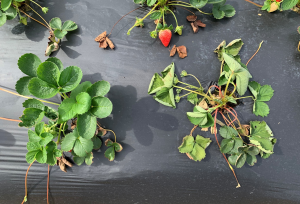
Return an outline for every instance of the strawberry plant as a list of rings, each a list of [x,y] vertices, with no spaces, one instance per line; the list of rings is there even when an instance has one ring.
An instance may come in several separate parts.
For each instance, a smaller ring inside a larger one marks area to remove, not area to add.
[[[206,132],[209,127],[214,135],[220,150],[237,180],[232,164],[240,169],[245,163],[251,166],[255,164],[259,155],[263,158],[268,158],[273,152],[273,148],[276,142],[272,132],[268,125],[263,121],[252,121],[248,124],[241,124],[234,107],[239,105],[242,99],[249,98],[253,99],[253,113],[257,116],[266,117],[269,113],[269,107],[267,103],[272,97],[274,92],[271,86],[267,85],[262,85],[254,81],[249,81],[252,77],[246,65],[241,62],[239,53],[243,45],[242,39],[235,39],[227,45],[225,40],[215,50],[221,63],[221,67],[220,76],[217,84],[211,86],[205,90],[200,81],[195,76],[182,70],[181,77],[192,76],[198,83],[198,85],[191,85],[179,80],[175,73],[175,67],[174,63],[168,66],[161,74],[155,73],[149,85],[148,94],[155,94],[154,99],[158,102],[166,106],[176,108],[176,104],[184,97],[195,106],[192,111],[187,112],[187,118],[194,126],[189,135],[185,136],[182,143],[178,148],[180,153],[184,153],[191,159],[195,161],[200,161],[206,157],[205,149],[211,142],[210,138],[205,138],[199,135],[194,138],[193,133],[197,127]],[[219,133],[222,138],[221,144],[219,143],[217,135],[217,124],[220,125]],[[253,95],[248,96],[244,96],[248,88]],[[182,91],[186,91],[188,93],[180,95]],[[241,187],[237,179],[238,187]],[[217,117],[220,116],[220,121]]]
[[[67,171],[65,165],[73,166],[65,159],[64,152],[70,151],[73,156],[73,161],[78,165],[85,163],[90,166],[93,162],[93,150],[98,150],[102,145],[101,137],[108,131],[114,133],[114,141],[107,139],[104,144],[108,147],[104,154],[109,161],[113,161],[116,153],[122,151],[122,146],[117,142],[115,133],[111,130],[102,128],[96,120],[108,117],[112,111],[112,102],[104,96],[110,91],[110,84],[106,81],[98,81],[93,84],[88,81],[80,83],[83,75],[81,69],[75,66],[70,66],[64,69],[62,62],[55,57],[49,58],[43,63],[36,55],[28,53],[20,57],[18,61],[18,67],[26,75],[18,80],[16,84],[16,90],[22,97],[30,98],[23,103],[24,110],[23,114],[20,118],[21,122],[19,124],[20,127],[33,128],[28,130],[28,134],[29,140],[27,144],[27,149],[26,160],[31,166],[35,161],[41,164],[47,164],[51,166],[58,164],[63,171]],[[47,99],[51,98],[59,93],[63,101],[59,104],[50,102],[40,99]],[[58,110],[43,104],[48,103],[54,105],[58,105]],[[27,185],[25,180],[25,184],[26,194],[23,202],[27,201]],[[71,127],[68,128],[68,121],[71,121]],[[27,97],[31,95],[39,99]],[[43,121],[46,117],[48,122]]]
[[[29,18],[39,23],[44,26],[49,30],[50,34],[48,45],[46,50],[45,55],[48,56],[53,52],[58,50],[60,41],[66,34],[70,31],[76,30],[78,27],[75,22],[68,20],[62,24],[61,20],[57,17],[52,19],[49,23],[39,14],[30,6],[30,3],[37,5],[42,11],[45,15],[49,10],[47,7],[43,7],[33,0],[1,0],[0,2],[1,6],[0,11],[0,27],[4,25],[7,22],[5,21],[15,19],[18,15],[19,19],[19,22],[27,26],[27,20]],[[43,23],[34,18],[27,13],[30,11],[32,11],[40,17],[44,22]],[[26,16],[22,16],[21,14],[22,13]]]
[[[269,12],[274,12],[278,10],[280,11],[289,10],[291,9],[297,12],[299,12],[300,4],[300,0],[265,0],[263,6],[257,4],[249,0],[245,0],[259,7],[261,7],[261,10],[265,10]]]
[[[127,34],[129,35],[134,27],[144,27],[144,20],[148,17],[155,22],[156,26],[155,30],[151,31],[149,35],[153,38],[157,38],[157,35],[164,46],[168,46],[170,42],[172,35],[171,31],[174,30],[174,33],[177,33],[178,35],[182,35],[183,29],[183,25],[179,25],[175,13],[177,8],[183,9],[187,10],[192,13],[195,19],[193,20],[186,19],[190,22],[195,34],[198,30],[198,26],[205,27],[205,25],[199,20],[196,21],[197,17],[194,12],[187,9],[192,8],[203,14],[210,15],[217,19],[221,19],[225,17],[233,17],[236,12],[233,6],[226,4],[226,0],[190,0],[188,4],[188,2],[173,0],[134,0],[134,3],[144,6],[136,9],[128,13],[124,16],[113,26],[112,30],[119,21],[127,15],[136,10],[144,7],[149,8],[149,12],[145,16],[141,18],[136,17],[136,21],[132,27],[128,30]],[[164,17],[168,14],[172,14],[175,20],[176,24],[175,29],[172,25],[168,25]],[[208,13],[204,12],[200,9],[209,4],[212,5],[212,13]],[[102,37],[102,41],[95,40],[100,43],[100,48],[101,47],[104,48],[108,47],[101,44],[105,40]],[[112,31],[111,32],[107,37],[109,37]],[[106,32],[105,35],[106,38]]]

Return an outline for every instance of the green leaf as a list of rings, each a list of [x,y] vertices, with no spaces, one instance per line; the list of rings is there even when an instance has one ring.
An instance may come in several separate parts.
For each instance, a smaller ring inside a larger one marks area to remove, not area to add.
[[[199,8],[197,9],[204,7],[208,2],[208,0],[190,0],[190,4],[196,8]]]
[[[41,137],[40,137],[36,134],[37,133],[29,129],[28,131],[29,141],[29,142],[38,143],[39,143],[39,142],[41,139]]]
[[[28,88],[29,81],[33,78],[29,76],[25,76],[25,77],[20,78],[17,82],[15,86],[16,91],[21,95],[26,96],[32,95],[31,94]]]
[[[251,121],[250,124],[250,135],[253,136],[257,136],[265,138],[269,138],[271,135],[267,128],[267,125],[265,121]]]
[[[253,155],[254,156],[259,154],[259,149],[257,147],[251,146],[247,151],[247,152],[249,155]]]
[[[43,133],[45,123],[43,122],[39,122],[41,123],[36,124],[35,129],[36,134],[39,136]]]
[[[232,137],[236,137],[238,134],[238,132],[234,129],[232,127],[226,126],[224,126],[220,128],[219,132],[222,137],[226,139],[231,139]]]
[[[164,86],[161,90],[156,93],[156,96],[154,96],[154,99],[160,103],[166,106],[167,106],[171,107],[176,108],[176,106],[174,96],[173,88],[169,89],[165,87]]]
[[[61,72],[60,78],[59,81],[59,85],[63,88],[59,91],[62,92],[67,92],[71,91],[76,88],[79,84],[81,80],[83,75],[81,70],[79,67],[73,66],[69,66]]]
[[[258,94],[257,99],[257,101],[268,101],[273,97],[274,93],[274,91],[270,85],[265,85],[261,87]]]
[[[283,2],[282,0],[281,6],[282,10],[287,10],[291,9],[295,6],[297,5],[298,1],[299,0],[284,0]]]
[[[268,115],[270,110],[268,105],[266,103],[258,101],[255,101],[254,104],[253,108],[253,112],[256,116],[260,116],[264,117]]]
[[[108,138],[105,142],[105,146],[109,147],[113,146],[113,141],[112,141],[109,139]]]
[[[46,148],[42,148],[42,150],[41,150],[36,154],[36,158],[37,162],[41,163],[42,164],[46,163],[47,159],[47,153]]]
[[[208,121],[208,112],[199,106],[195,106],[193,110],[193,112],[187,112],[188,119],[189,119],[192,124],[197,125],[201,125],[199,126],[205,125]]]
[[[68,21],[65,21],[62,27],[62,30],[69,31],[73,31],[77,29],[78,27],[76,23],[70,20],[66,20]]]
[[[47,14],[49,10],[50,9],[46,7],[42,7],[42,10],[44,14]]]
[[[104,96],[109,92],[110,88],[110,83],[106,81],[102,80],[103,81],[99,81],[95,83],[90,87],[87,89],[87,93],[93,98],[94,97],[100,96]]]
[[[90,153],[88,153],[85,158],[85,162],[87,165],[91,165],[93,162],[93,157],[94,159],[93,154],[92,152]]]
[[[297,29],[297,30],[300,35],[300,25]]]
[[[193,150],[191,151],[193,152],[188,153],[192,158],[195,161],[200,161],[205,158],[206,155],[205,150],[205,149],[196,143],[194,146]]]
[[[219,19],[221,19],[225,17],[225,12],[221,10],[219,5],[215,4],[214,3],[212,11],[214,18]]]
[[[163,78],[157,73],[155,73],[151,80],[148,90],[148,94],[152,94],[157,92],[161,90],[163,88],[164,84]]]
[[[36,77],[37,75],[37,69],[42,62],[41,61],[36,55],[29,53],[28,53],[21,56],[18,61],[18,66],[21,71],[25,74],[32,77]]]
[[[231,71],[235,72],[239,72],[242,68],[243,69],[241,65],[236,60],[226,53],[223,53],[223,56],[226,63],[229,67]]]
[[[77,86],[74,90],[72,90],[70,97],[70,98],[74,98],[75,99],[78,94],[82,92],[86,92],[89,87],[93,85],[92,84],[90,81],[87,81],[83,82]]]
[[[114,147],[109,147],[105,152],[105,154],[104,154],[106,158],[110,161],[113,161],[115,157],[115,152]]]
[[[62,30],[62,22],[60,18],[56,17],[54,18],[52,18],[49,23],[51,28],[53,29],[57,29]]]
[[[250,143],[254,144],[255,145],[261,150],[266,153],[268,153],[272,154],[273,152],[273,145],[271,141],[267,138],[261,138],[258,136],[252,136],[254,137],[250,137]]]
[[[53,135],[49,133],[46,132],[41,134],[41,138],[42,138],[39,142],[40,145],[43,146],[47,145],[51,140],[52,142],[53,136]]]
[[[19,22],[20,23],[24,24],[22,25],[27,25],[27,16],[25,17],[21,16]]]
[[[111,113],[113,108],[113,104],[112,103],[108,98],[99,96],[97,97],[95,97],[92,99],[90,112],[94,115],[99,118],[104,118],[108,117]]]
[[[30,127],[34,126],[39,122],[41,121],[44,115],[44,112],[41,110],[33,108],[26,108],[25,110],[24,108],[23,114],[20,118],[21,122],[19,124],[20,127]]]
[[[54,29],[54,34],[56,38],[61,39],[68,33],[67,31],[63,30],[56,29],[55,31]]]
[[[225,0],[208,0],[207,4],[217,4],[222,2]]]
[[[188,101],[194,105],[197,105],[199,103],[199,99],[197,94],[195,93],[190,93],[187,97],[187,101]]]
[[[7,17],[5,14],[6,13],[3,13],[0,9],[0,27],[4,25],[6,23]]]
[[[241,96],[244,95],[247,90],[249,79],[249,72],[247,70],[243,69],[243,70],[237,73],[236,74],[236,80],[237,90],[238,92]]]
[[[57,111],[54,109],[50,107],[46,106],[45,105],[44,111],[45,117],[46,117],[52,120],[56,120],[58,117],[59,116],[58,111]]]
[[[258,83],[254,81],[250,81],[248,86],[251,92],[255,98],[257,98],[259,91],[261,87],[262,86]]]
[[[87,153],[88,153],[92,152],[93,148],[93,142],[90,140],[86,139],[82,137],[79,137],[75,142],[74,149],[73,149],[76,155],[80,156],[81,157],[85,157]]]
[[[76,164],[80,166],[82,163],[83,165],[83,163],[85,159],[85,157],[81,157],[75,156],[74,155],[73,160]]]
[[[235,8],[232,6],[227,4],[227,5],[222,6],[221,9],[225,14],[226,17],[233,17],[236,13]]]
[[[55,65],[56,63],[56,65],[60,72],[62,72],[64,68],[62,63],[58,58],[54,57],[51,57],[46,60],[48,62],[53,62]]]
[[[231,151],[227,153],[230,154],[235,154],[239,153],[239,148],[243,146],[243,140],[239,138],[235,138],[234,146],[233,147]]]
[[[92,139],[93,145],[93,149],[96,150],[100,149],[102,145],[102,141],[97,137],[93,137]]]
[[[227,74],[226,71],[223,71],[220,76],[218,82],[218,84],[219,86],[226,85],[228,81],[228,77],[227,79],[226,74]]]
[[[34,108],[42,110],[44,110],[44,106],[45,107],[43,103],[40,101],[36,99],[28,99],[24,102],[23,103],[23,107],[26,108]]]
[[[4,11],[8,10],[11,5],[12,1],[13,0],[1,0],[1,7],[2,11]]]
[[[83,114],[87,112],[90,109],[91,105],[91,97],[85,92],[81,92],[76,96],[76,100],[73,98],[68,98],[64,100],[63,101],[60,105],[58,109],[60,120],[61,121],[67,121],[70,119],[74,118],[76,114]]]
[[[147,0],[147,5],[149,6],[153,6],[156,2],[158,0]]]
[[[77,130],[77,129],[76,127],[73,131],[73,132],[70,133],[65,136],[61,143],[61,150],[66,151],[66,152],[72,150],[74,146],[76,140],[79,136]]]
[[[236,162],[238,158],[238,155],[232,155],[228,157],[228,160],[231,165],[236,165]]]
[[[5,15],[7,16],[7,20],[11,20],[15,18],[17,15],[17,10],[12,6],[11,6],[6,10]]]
[[[245,164],[247,156],[245,153],[243,153],[239,155],[236,161],[236,167],[239,168],[240,168]]]
[[[26,148],[27,146],[27,149],[29,152],[32,151],[40,150],[41,149],[41,145],[37,142],[28,142]]]
[[[26,155],[26,159],[27,163],[31,164],[32,163],[35,161],[36,157],[36,156],[39,151],[30,151],[32,152],[28,152]]]
[[[178,147],[180,153],[188,153],[192,151],[195,143],[194,141],[194,137],[192,136],[185,136],[183,139],[183,140],[182,144]],[[200,143],[200,140],[199,141]]]
[[[138,4],[142,4],[146,2],[146,0],[134,0],[134,3]]]
[[[51,142],[47,144],[46,148],[47,154],[47,161],[46,163],[52,166],[54,166],[55,165],[57,161],[56,157],[58,157],[62,156],[62,154],[57,148],[57,146],[55,142],[51,141]]]
[[[150,16],[151,21],[152,20],[156,20],[160,18],[161,18],[161,11],[155,11],[157,12],[153,12]]]
[[[60,72],[58,68],[55,63],[46,61],[40,64],[37,70],[37,74],[38,78],[49,84],[55,86],[53,87],[58,87],[58,83],[60,75]]]
[[[116,152],[121,152],[123,149],[122,145],[116,142],[115,143],[114,141],[113,146]]]
[[[212,141],[211,142],[210,138],[205,138],[199,135],[197,135],[195,141],[195,142],[201,146],[201,147],[205,149],[209,146]]]
[[[237,104],[236,99],[235,101],[234,97],[228,96],[226,96],[226,100],[231,103],[236,104]]]
[[[163,72],[161,73],[163,77],[164,85],[164,87],[169,88],[171,88],[173,85],[175,74],[175,64],[172,62],[169,66],[165,68]]]
[[[231,139],[223,139],[221,143],[221,146],[220,150],[222,153],[226,153],[230,152],[233,148],[234,146],[235,140]]]
[[[46,99],[54,97],[59,91],[57,88],[40,79],[35,77],[36,78],[31,79],[28,85],[28,88],[31,94],[37,97],[42,99]]]
[[[247,161],[248,165],[253,166],[254,166],[254,165],[257,161],[257,160],[256,156],[247,154],[246,157],[247,155],[246,159],[246,163]]]
[[[97,121],[96,117],[92,116],[88,113],[84,113],[86,114],[78,115],[77,124],[77,129],[80,136],[86,139],[90,139],[94,136],[97,126]]]
[[[208,113],[207,116],[207,123],[204,125],[200,125],[198,126],[202,128],[213,127],[214,125],[214,119],[210,113]]]
[[[230,55],[234,56],[238,55],[238,54],[242,47],[244,43],[243,42],[241,39],[236,39],[232,41],[225,47],[225,52]],[[229,6],[231,5],[227,5],[225,6]]]

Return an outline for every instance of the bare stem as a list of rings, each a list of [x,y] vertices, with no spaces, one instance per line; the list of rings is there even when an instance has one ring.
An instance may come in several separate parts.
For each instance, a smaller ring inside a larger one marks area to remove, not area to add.
[[[115,138],[115,142],[117,142],[116,138],[116,134],[114,133],[115,132],[109,129],[106,129],[104,130],[109,131],[113,133]]]
[[[259,46],[259,47],[252,57],[250,58],[246,64],[246,67],[249,63],[258,52],[260,49],[263,42],[264,41],[262,41]]]
[[[26,202],[27,198],[27,179],[28,173],[30,168],[34,162],[34,160],[29,166],[26,173],[25,180],[25,196],[23,201],[22,204],[25,202]]]

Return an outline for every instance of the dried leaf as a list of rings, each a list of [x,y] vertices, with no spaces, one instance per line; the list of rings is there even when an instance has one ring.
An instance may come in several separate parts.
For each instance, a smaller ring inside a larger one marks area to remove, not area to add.
[[[77,120],[75,119],[76,120],[72,120],[71,125],[71,129],[74,130],[77,124]]]
[[[217,132],[217,127],[215,131],[214,132],[214,127],[211,127],[211,134],[217,134],[218,130]]]
[[[203,100],[197,105],[199,106],[206,110],[209,108],[207,102],[204,100]]]
[[[101,135],[99,136],[103,136],[106,135],[107,131],[103,128],[100,126],[99,126],[97,130],[99,131],[97,132],[101,132]]]
[[[209,130],[208,126],[207,128],[202,128],[201,131],[203,131],[207,132]]]
[[[73,164],[68,161],[63,157],[61,159],[62,162],[70,167],[73,167]]]
[[[176,54],[177,48],[176,50],[176,45],[174,45],[171,50],[170,53],[170,57],[172,57]]]
[[[237,128],[237,129],[241,136],[249,136],[249,133],[250,125],[248,125],[242,124],[241,127]]]
[[[200,27],[204,27],[202,28],[206,27],[206,23],[205,25],[201,20],[196,20],[195,23],[197,25]]]
[[[102,33],[97,37],[95,39],[96,42],[103,42],[105,39],[107,35],[107,32],[105,31]]]
[[[198,25],[194,22],[192,22],[191,25],[194,33],[197,33],[199,29]]]
[[[188,17],[187,15],[187,19],[189,22],[193,22],[197,20],[197,16],[195,15],[189,15]]]
[[[109,139],[108,138],[105,142],[105,146],[109,146],[107,145],[114,143]]]
[[[182,45],[182,46],[177,47],[177,51],[179,55],[179,57],[183,59],[183,58],[187,57],[187,52],[186,47]]]
[[[58,161],[60,169],[64,172],[67,172],[66,168],[65,163],[60,160],[61,161]]]
[[[112,41],[108,38],[106,38],[106,41],[111,49],[114,49],[115,47]]]
[[[276,11],[278,8],[278,4],[277,6],[276,2],[273,2],[270,7],[269,13]]]
[[[99,47],[104,49],[108,47],[107,41],[105,40],[101,42],[99,42]]]
[[[162,23],[163,19],[161,17],[160,19],[157,19],[153,22],[157,25],[158,23]]]

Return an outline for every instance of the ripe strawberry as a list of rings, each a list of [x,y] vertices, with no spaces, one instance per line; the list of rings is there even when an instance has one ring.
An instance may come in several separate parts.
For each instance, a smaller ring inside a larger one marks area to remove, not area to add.
[[[169,45],[172,35],[172,34],[171,30],[167,29],[163,30],[160,30],[159,33],[159,38],[164,46],[167,47]]]

